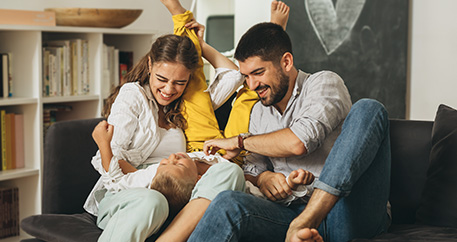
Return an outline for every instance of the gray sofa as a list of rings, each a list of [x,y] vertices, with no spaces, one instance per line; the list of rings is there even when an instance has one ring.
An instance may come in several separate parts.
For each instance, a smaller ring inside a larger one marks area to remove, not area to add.
[[[90,160],[97,148],[91,137],[92,130],[101,119],[71,121],[59,122],[50,127],[45,138],[44,151],[42,215],[37,215],[26,218],[21,222],[22,229],[38,239],[29,239],[24,241],[96,241],[101,232],[96,226],[94,217],[84,212],[82,206],[93,185],[99,177],[98,173],[91,167]],[[417,121],[391,120],[392,169],[390,198],[393,218],[392,225],[389,233],[376,237],[371,241],[448,241],[457,240],[457,228],[419,224],[416,220],[416,213],[421,205],[422,193],[426,184],[430,153],[432,148],[432,128],[435,123],[428,121]],[[153,241],[154,237],[147,240]]]

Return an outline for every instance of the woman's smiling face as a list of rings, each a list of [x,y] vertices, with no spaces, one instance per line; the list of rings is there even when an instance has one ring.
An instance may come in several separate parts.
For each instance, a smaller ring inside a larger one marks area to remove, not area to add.
[[[191,71],[189,70],[183,65],[179,63],[169,62],[161,62],[155,63],[151,65],[149,60],[150,77],[149,82],[150,88],[154,97],[159,105],[163,106],[167,106],[180,97],[181,97],[184,92],[191,75]]]

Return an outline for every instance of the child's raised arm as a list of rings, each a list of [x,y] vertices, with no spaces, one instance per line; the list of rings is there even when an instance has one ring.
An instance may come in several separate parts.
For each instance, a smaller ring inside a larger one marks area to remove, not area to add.
[[[108,124],[108,122],[104,120],[100,122],[99,122],[92,132],[92,136],[98,147],[101,155],[102,163],[103,168],[107,171],[109,170],[110,161],[113,156],[112,150],[110,144],[113,135],[114,127],[113,125]]]
[[[113,155],[110,143],[111,142],[114,130],[114,126],[108,123],[107,121],[103,120],[95,127],[93,131],[92,136],[98,147],[100,152],[102,163],[103,168],[108,172],[110,164]],[[119,165],[123,173],[126,174],[138,170],[129,163],[124,160],[119,160]]]

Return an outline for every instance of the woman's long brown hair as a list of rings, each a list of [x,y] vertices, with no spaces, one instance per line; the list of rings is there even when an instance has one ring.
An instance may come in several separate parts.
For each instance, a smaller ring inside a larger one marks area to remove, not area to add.
[[[107,99],[102,113],[105,118],[109,117],[111,107],[119,92],[123,84],[129,82],[138,82],[142,86],[149,83],[149,75],[148,60],[150,57],[152,64],[161,62],[174,63],[178,63],[183,65],[193,73],[197,68],[199,59],[198,53],[192,41],[188,37],[173,35],[170,34],[159,37],[153,44],[149,52],[128,72],[124,78],[125,82],[114,88]],[[182,101],[182,97],[180,97],[170,104],[166,110],[165,117],[168,123],[175,127],[184,129],[187,123],[180,111],[180,105]]]

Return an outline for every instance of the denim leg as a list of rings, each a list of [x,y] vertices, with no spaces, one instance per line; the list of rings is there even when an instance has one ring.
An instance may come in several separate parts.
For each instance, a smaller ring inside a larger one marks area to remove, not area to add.
[[[284,241],[290,223],[303,209],[305,205],[286,207],[264,199],[258,198],[246,193],[234,191],[224,191],[217,196],[211,203],[201,220],[187,242],[215,241],[219,242],[230,241],[263,241],[267,242]]]
[[[343,125],[342,131],[335,143],[327,159],[318,181],[315,182],[315,187],[341,197],[321,225],[319,231],[326,241],[347,241],[354,238],[369,238],[386,231],[390,222],[386,210],[390,185],[390,168],[391,162],[388,114],[382,104],[374,100],[362,99],[354,104]]]

